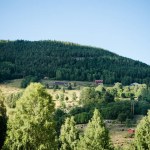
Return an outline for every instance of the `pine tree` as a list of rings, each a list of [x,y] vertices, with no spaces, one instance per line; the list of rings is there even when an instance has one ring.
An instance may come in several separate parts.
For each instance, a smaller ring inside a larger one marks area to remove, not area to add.
[[[83,137],[80,138],[80,141],[78,146],[78,150],[111,150],[113,149],[111,143],[110,144],[110,139],[108,134],[108,130],[105,127],[105,125],[101,116],[101,115],[97,109],[95,109],[94,114],[91,120],[88,124],[85,130]]]
[[[77,146],[78,138],[78,131],[76,127],[75,126],[76,124],[74,120],[74,117],[70,117],[72,118],[68,118],[65,120],[65,124],[63,126],[62,124],[60,138],[61,144],[61,148],[59,149],[64,150],[76,150]]]
[[[56,133],[54,127],[54,123],[52,113],[53,115],[54,109],[54,104],[51,97],[46,91],[44,87],[41,84],[37,83],[32,83],[27,87],[22,96],[17,102],[15,112],[13,117],[9,118],[8,125],[8,129],[6,141],[4,147],[4,149],[18,150],[46,150],[50,149],[51,150],[55,150],[56,148],[56,144],[55,137]]]
[[[145,116],[141,121],[137,127],[135,135],[135,149],[138,150],[149,150],[150,148],[150,110],[148,113],[148,116]]]

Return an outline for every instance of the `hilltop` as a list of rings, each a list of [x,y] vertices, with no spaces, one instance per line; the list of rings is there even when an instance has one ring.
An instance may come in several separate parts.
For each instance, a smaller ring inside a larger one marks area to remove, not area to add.
[[[22,40],[12,41],[8,41],[0,40],[0,82],[7,80],[21,78],[25,77],[30,75],[38,77],[40,79],[47,77],[50,79],[61,80],[69,80],[88,81],[92,81],[96,79],[100,79],[104,80],[104,83],[108,84],[112,84],[115,82],[121,82],[125,85],[135,82],[142,83],[150,83],[150,76],[149,78],[150,71],[150,66],[141,62],[137,61],[124,57],[123,57],[104,49],[80,45],[66,42],[50,41],[26,41]]]

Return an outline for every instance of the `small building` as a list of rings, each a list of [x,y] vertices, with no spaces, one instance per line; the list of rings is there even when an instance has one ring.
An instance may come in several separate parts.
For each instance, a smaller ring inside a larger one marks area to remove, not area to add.
[[[135,133],[135,129],[128,129],[128,133],[130,134],[134,134]]]
[[[103,84],[103,80],[95,80],[95,84],[100,85],[98,84]]]

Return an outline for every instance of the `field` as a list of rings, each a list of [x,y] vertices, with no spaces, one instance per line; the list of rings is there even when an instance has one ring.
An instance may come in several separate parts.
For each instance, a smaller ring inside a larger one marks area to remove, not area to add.
[[[53,100],[55,101],[56,107],[57,108],[63,107],[64,110],[66,110],[66,112],[72,108],[73,106],[78,105],[78,103],[80,95],[80,90],[75,89],[71,90],[67,90],[66,88],[63,92],[61,89],[52,90],[54,89],[47,89],[48,93],[52,96]],[[126,147],[132,142],[133,138],[130,138],[127,130],[129,129],[124,125],[126,124],[119,124],[118,122],[112,121],[110,122],[112,123],[106,123],[107,128],[108,127],[110,134],[111,139],[114,145],[117,146]],[[20,91],[25,90],[20,88],[20,84],[22,80],[20,78],[19,80],[15,80],[9,81],[3,84],[0,84],[0,88],[4,94],[5,95],[7,96],[13,93],[16,93]],[[88,85],[92,85],[92,83],[86,82],[76,82],[78,86],[83,87]],[[79,127],[82,131],[87,126],[85,125],[78,125],[78,129]],[[63,94],[63,102],[66,103],[62,105],[62,101],[60,100],[60,96],[61,98]],[[72,96],[73,96],[74,92],[76,96],[76,100],[73,100]],[[53,81],[48,81],[49,85],[52,85]],[[142,118],[136,118],[136,120],[140,120]],[[45,80],[43,80],[42,83],[45,84]],[[59,99],[55,98],[57,97],[58,94]],[[135,129],[136,125],[136,123],[134,126]],[[12,111],[12,109],[8,110],[11,111]]]

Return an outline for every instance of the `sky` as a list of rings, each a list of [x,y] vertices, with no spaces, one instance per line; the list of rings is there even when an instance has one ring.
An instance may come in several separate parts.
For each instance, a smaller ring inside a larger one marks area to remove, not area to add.
[[[150,65],[150,0],[0,0],[0,40],[15,40],[19,39],[35,41],[40,40],[50,40],[67,41],[77,43],[82,45],[86,45],[103,48],[116,53],[122,56],[128,57],[137,60],[141,61]]]

